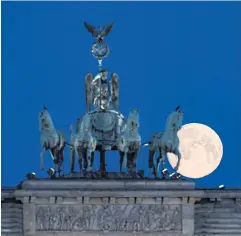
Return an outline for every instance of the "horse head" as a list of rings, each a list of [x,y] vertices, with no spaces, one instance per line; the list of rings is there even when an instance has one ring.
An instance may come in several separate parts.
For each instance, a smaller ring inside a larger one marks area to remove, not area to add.
[[[170,113],[168,117],[166,123],[166,129],[171,130],[169,129],[174,130],[176,131],[176,132],[181,129],[182,125],[183,118],[184,114],[179,105],[173,112]]]
[[[38,117],[39,123],[39,127],[41,131],[53,131],[51,130],[55,129],[51,116],[46,107],[45,106],[43,110],[39,112]]]
[[[137,109],[131,109],[129,113],[129,116],[127,117],[137,117],[139,120],[139,110]]]
[[[140,139],[139,130],[138,132],[140,124],[139,123],[139,111],[136,109],[132,109],[134,110],[131,110],[128,117],[126,122],[125,127],[124,135],[125,139],[130,140],[138,140]]]
[[[138,130],[139,126],[140,126],[139,119],[139,110],[137,109],[132,109],[129,114],[127,121],[127,129],[134,131],[134,130]]]
[[[184,116],[184,112],[180,109],[180,107],[179,105],[176,109],[176,118],[174,120],[175,126],[177,130],[180,130],[181,129]]]

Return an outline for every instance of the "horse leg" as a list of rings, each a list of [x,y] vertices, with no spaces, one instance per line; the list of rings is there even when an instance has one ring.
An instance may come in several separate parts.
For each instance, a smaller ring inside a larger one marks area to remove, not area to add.
[[[78,148],[78,161],[80,173],[82,173],[83,168],[82,167],[82,160],[83,162],[82,158],[83,160],[82,155],[83,151]]]
[[[165,174],[164,176],[163,171],[165,167],[165,159],[166,153],[164,149],[161,149],[160,152],[160,156],[159,165],[162,164],[161,168],[162,178],[163,179],[165,179]],[[159,171],[159,166],[158,169]]]
[[[58,163],[58,177],[62,176],[61,175],[61,163]]]
[[[57,148],[53,148],[55,149],[51,149],[50,152],[53,162],[54,166],[53,167],[55,171],[58,169],[58,163],[57,152]]]
[[[150,150],[149,149],[148,159],[149,167],[148,165],[149,169],[152,169],[152,172],[155,177],[156,177],[156,172],[154,171],[156,171],[154,167],[154,158],[155,152]]]
[[[160,163],[162,159],[161,154],[160,152],[159,155],[156,161],[156,164],[154,168],[155,170],[155,178],[160,178],[159,172],[160,164]]]
[[[136,168],[137,160],[139,149],[137,149],[133,154],[133,171],[136,172]]]
[[[46,150],[47,149],[43,148],[40,154],[40,169],[43,170],[44,170],[44,154]]]
[[[55,172],[55,174],[58,169],[58,165],[56,161],[57,160],[54,160],[54,164],[53,169],[54,167]]]
[[[128,152],[126,153],[127,157],[127,172],[130,173],[132,169],[132,156],[130,152]]]
[[[75,143],[75,139],[73,135],[73,127],[74,126],[70,125],[70,145],[71,143],[70,150],[70,169],[72,174],[74,172],[75,160],[75,154],[76,148]]]
[[[166,177],[164,173],[163,172],[165,168],[165,156],[163,156],[162,161],[162,167],[161,171],[162,175],[162,179],[166,179]]]
[[[59,150],[58,155],[58,157],[59,161],[58,159],[59,171],[59,178],[61,174],[61,171],[63,171],[63,176],[64,174],[64,167],[62,170],[61,167],[63,166],[64,158],[64,147],[63,147]]]
[[[78,160],[80,172],[81,175],[86,175],[88,167],[87,152],[87,150],[79,150],[78,155]]]
[[[54,157],[55,157],[54,161],[55,167],[58,173],[58,177],[62,176],[61,175],[61,165],[62,163],[61,150],[59,150],[55,149],[54,152]]]
[[[120,159],[120,172],[122,172],[123,165],[124,155],[125,157],[125,152],[119,151]]]
[[[87,154],[87,150],[83,150],[85,151],[82,151],[82,155],[84,164],[84,170],[87,171],[88,165]]]
[[[92,151],[88,149],[87,152],[87,157],[88,165],[87,170],[88,172],[92,172],[93,167],[92,164],[91,158],[92,154],[91,156]]]
[[[75,160],[75,147],[70,147],[70,167],[72,174],[74,172]]]
[[[174,152],[175,156],[176,154],[178,158],[178,160],[177,164],[174,169],[176,171],[178,171],[180,165],[181,157],[181,153],[179,151],[178,147],[177,147]]]
[[[91,153],[91,165],[93,171],[94,158],[94,154],[95,154],[93,150]]]

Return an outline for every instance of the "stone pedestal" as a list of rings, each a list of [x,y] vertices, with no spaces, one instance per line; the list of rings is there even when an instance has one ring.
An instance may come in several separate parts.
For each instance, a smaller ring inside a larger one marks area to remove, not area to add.
[[[191,236],[194,232],[194,201],[189,201],[188,192],[193,191],[195,187],[194,183],[180,180],[176,181],[134,180],[83,180],[69,179],[61,180],[58,179],[54,180],[26,180],[20,185],[21,193],[19,197],[23,201],[24,215],[24,234],[29,236],[36,235],[42,236],[45,235],[88,235],[92,236],[103,235],[119,236],[140,235],[173,236]]]
[[[241,206],[240,202],[241,196],[241,189],[230,190],[196,189],[193,182],[178,180],[159,181],[151,180],[98,180],[64,179],[48,180],[26,180],[16,189],[2,189],[2,235],[7,236],[62,236],[98,236],[102,235],[115,236],[130,236],[134,235],[157,236],[210,236],[218,233],[226,236],[241,235]]]

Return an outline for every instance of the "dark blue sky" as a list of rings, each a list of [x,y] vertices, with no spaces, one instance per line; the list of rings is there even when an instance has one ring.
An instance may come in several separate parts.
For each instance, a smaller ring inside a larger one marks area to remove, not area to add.
[[[170,111],[180,104],[185,113],[184,123],[197,122],[210,126],[219,134],[224,146],[224,157],[218,169],[209,176],[197,181],[197,186],[215,187],[221,184],[231,187],[241,186],[241,157],[240,153],[241,135],[241,3],[234,2],[105,2],[2,2],[2,185],[16,185],[24,178],[26,173],[33,171],[39,176],[45,175],[39,169],[39,157],[40,147],[38,123],[38,113],[45,103],[54,119],[55,126],[69,133],[68,126],[85,112],[84,76],[88,72],[97,73],[97,63],[90,53],[90,48],[93,40],[82,24],[85,20],[94,25],[104,25],[116,20],[116,26],[106,39],[111,48],[111,54],[104,62],[104,66],[112,72],[118,73],[120,80],[120,110],[126,116],[131,108],[139,108],[141,126],[140,130],[143,141],[148,140],[152,132],[163,130],[165,120]],[[107,156],[108,170],[118,170],[118,155],[114,153]],[[51,167],[51,160],[49,154],[45,155],[45,167]],[[69,157],[66,149],[65,169],[68,169]],[[140,169],[143,165],[141,153],[138,165]],[[98,157],[94,167],[98,168]],[[147,167],[147,155],[144,163]]]

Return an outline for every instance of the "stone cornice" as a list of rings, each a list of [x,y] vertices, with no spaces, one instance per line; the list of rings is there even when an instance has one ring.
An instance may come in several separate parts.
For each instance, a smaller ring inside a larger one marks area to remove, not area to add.
[[[194,199],[193,202],[197,201],[204,198],[215,200],[226,198],[230,198],[240,200],[241,198],[241,189],[226,189],[222,190],[218,189],[201,189],[195,188],[195,183],[190,181],[176,180],[177,181],[139,180],[66,180],[56,180],[43,179],[39,180],[26,180],[21,183],[18,188],[2,188],[2,199],[11,198],[16,198],[16,199],[29,197],[46,198],[54,197],[71,198],[93,197],[99,198],[103,197],[126,198],[130,197],[143,198],[183,198]]]
[[[58,179],[54,180],[44,179],[38,179],[36,180],[25,180],[19,185],[19,189],[30,190],[32,189],[37,190],[67,190],[71,189],[80,190],[135,190],[174,190],[172,189],[178,190],[183,189],[181,190],[186,190],[195,189],[195,183],[190,181],[176,180],[161,181],[155,180],[113,180],[87,180],[79,179],[81,180],[75,179]]]

